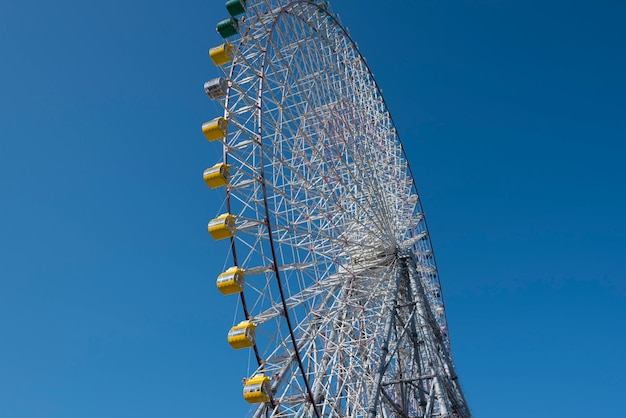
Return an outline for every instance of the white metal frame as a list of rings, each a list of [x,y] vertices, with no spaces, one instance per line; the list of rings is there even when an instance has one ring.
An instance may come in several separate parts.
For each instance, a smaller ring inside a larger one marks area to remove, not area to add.
[[[375,80],[352,40],[330,9],[309,1],[247,0],[247,13],[239,20],[240,36],[233,40],[234,54],[232,63],[223,67],[229,87],[227,96],[221,100],[230,131],[224,141],[224,161],[231,165],[231,177],[226,196],[228,211],[237,217],[237,232],[231,240],[232,263],[246,270],[246,283],[241,298],[245,318],[258,325],[254,353],[258,364],[255,372],[271,376],[272,400],[254,410],[255,417],[470,417],[451,360],[444,305],[436,266],[420,200],[397,131]]]

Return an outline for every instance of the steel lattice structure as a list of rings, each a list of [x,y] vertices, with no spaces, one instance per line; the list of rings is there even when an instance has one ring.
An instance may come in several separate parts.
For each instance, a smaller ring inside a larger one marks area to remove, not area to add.
[[[446,319],[439,278],[421,203],[398,133],[374,78],[352,39],[325,2],[265,0],[248,0],[236,23],[237,34],[228,38],[229,62],[222,65],[224,93],[213,95],[223,107],[229,131],[223,136],[224,161],[231,168],[225,195],[228,214],[234,215],[229,261],[246,273],[239,296],[244,318],[257,326],[253,349],[257,369],[250,375],[268,376],[271,389],[266,400],[255,405],[253,417],[470,417],[451,359]]]

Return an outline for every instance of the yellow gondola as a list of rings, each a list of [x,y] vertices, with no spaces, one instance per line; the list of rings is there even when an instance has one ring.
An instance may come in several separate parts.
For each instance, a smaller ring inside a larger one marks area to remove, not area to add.
[[[271,388],[270,385],[270,378],[262,374],[259,374],[249,379],[244,383],[243,394],[245,400],[250,403],[259,403],[268,402],[270,399]]]
[[[228,343],[235,349],[247,348],[254,346],[255,342],[256,325],[251,322],[246,320],[241,322],[237,325],[231,328],[228,334]]]
[[[216,282],[217,287],[220,292],[225,295],[228,295],[241,292],[243,291],[244,280],[245,274],[243,269],[236,267],[232,267],[227,270],[219,275]]]
[[[218,46],[214,47],[209,50],[209,54],[212,60],[215,65],[220,66],[225,64],[231,61],[232,57],[232,45],[228,43],[225,43]]]
[[[208,231],[214,240],[219,240],[232,237],[234,235],[236,226],[235,216],[230,214],[223,214],[218,217],[212,220],[208,224]]]
[[[224,186],[228,184],[228,180],[230,175],[230,165],[224,163],[220,163],[204,170],[203,177],[206,184],[212,189]]]
[[[203,123],[202,127],[202,131],[208,141],[212,142],[213,141],[224,138],[226,136],[228,128],[228,121],[222,117],[218,117],[210,121]]]

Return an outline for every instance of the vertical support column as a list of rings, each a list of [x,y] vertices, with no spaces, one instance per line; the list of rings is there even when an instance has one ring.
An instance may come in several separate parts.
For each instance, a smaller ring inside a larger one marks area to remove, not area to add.
[[[426,410],[427,418],[432,413],[436,402],[439,408],[438,412],[442,418],[449,416],[453,410],[458,417],[471,417],[462,392],[454,380],[453,368],[450,356],[445,350],[445,346],[442,334],[439,331],[438,325],[431,311],[421,282],[417,270],[415,260],[411,257],[408,261],[409,277],[412,292],[416,300],[416,306],[418,310],[418,318],[419,326],[423,332],[427,355],[425,362],[434,376],[431,382],[431,392]]]
[[[385,338],[381,350],[380,364],[375,379],[375,383],[368,398],[371,403],[368,409],[368,418],[376,418],[376,413],[380,396],[382,379],[388,365],[389,342],[391,338],[391,334],[395,324],[395,320],[397,309],[398,294],[402,278],[406,273],[406,258],[398,258],[396,268],[395,286],[392,297],[391,306],[385,327],[384,334]]]

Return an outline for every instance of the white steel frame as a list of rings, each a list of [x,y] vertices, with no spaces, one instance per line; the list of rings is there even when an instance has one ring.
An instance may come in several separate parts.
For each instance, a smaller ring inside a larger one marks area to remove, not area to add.
[[[254,417],[471,417],[451,362],[446,315],[436,266],[420,200],[398,134],[375,80],[353,41],[328,7],[308,1],[247,0],[247,12],[239,21],[240,35],[233,42],[234,56],[232,63],[223,67],[230,90],[221,102],[230,130],[224,141],[224,161],[231,165],[232,177],[226,193],[227,210],[237,218],[237,232],[231,240],[232,263],[246,271],[246,284],[241,299],[245,318],[257,323],[256,371],[271,376],[272,400],[253,409]]]

